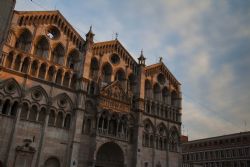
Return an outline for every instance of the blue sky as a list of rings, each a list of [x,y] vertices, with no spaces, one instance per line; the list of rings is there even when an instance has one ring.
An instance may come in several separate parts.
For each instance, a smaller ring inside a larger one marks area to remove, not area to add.
[[[220,0],[157,0],[153,1],[149,0],[93,0],[89,1],[75,0],[33,0],[33,2],[26,0],[17,0],[16,10],[59,10],[83,37],[92,24],[96,42],[114,39],[114,33],[118,32],[119,36],[118,38],[136,60],[139,55],[142,48],[147,59],[147,64],[157,63],[161,55],[165,63],[176,77],[182,83],[183,101],[183,116],[184,134],[188,134],[190,139],[195,139],[226,134],[250,130],[250,35],[250,1]]]

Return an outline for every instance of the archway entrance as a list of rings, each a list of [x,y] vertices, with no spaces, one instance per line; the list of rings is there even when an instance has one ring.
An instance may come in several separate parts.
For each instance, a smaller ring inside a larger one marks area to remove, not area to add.
[[[96,160],[96,167],[124,167],[124,155],[122,150],[119,145],[115,144],[117,143],[110,142],[102,145],[99,149],[97,153]]]

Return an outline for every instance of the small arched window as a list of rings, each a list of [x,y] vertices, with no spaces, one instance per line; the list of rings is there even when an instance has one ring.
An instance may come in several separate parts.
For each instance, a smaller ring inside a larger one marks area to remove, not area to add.
[[[53,110],[51,110],[49,115],[49,119],[48,123],[50,126],[54,126],[55,120],[55,111]]]
[[[12,104],[10,115],[12,116],[16,116],[16,114],[18,107],[18,102],[14,102],[13,106]]]
[[[62,128],[60,127],[62,127],[63,119],[63,113],[61,112],[59,112],[57,116],[56,123],[56,127]]]
[[[65,118],[64,124],[64,128],[69,129],[70,128],[71,120],[71,115],[69,114],[67,114]]]
[[[46,116],[46,109],[44,108],[43,107],[39,113],[38,121],[44,123]]]
[[[24,103],[22,107],[22,108],[20,116],[21,119],[25,119],[26,121],[28,114],[29,108],[27,103]]]
[[[11,107],[10,100],[8,99],[4,102],[2,110],[2,114],[8,115]]]
[[[38,78],[43,79],[45,78],[46,70],[46,65],[44,62],[40,67],[39,71]]]
[[[69,72],[66,72],[64,76],[63,82],[63,86],[64,86],[68,87],[69,85],[70,76]]]
[[[38,112],[38,110],[37,106],[33,105],[31,108],[29,115],[29,120],[32,121],[36,121]]]
[[[90,70],[89,76],[92,78],[97,78],[98,77],[99,65],[97,58],[96,59],[95,57],[91,59]]]
[[[17,55],[16,59],[15,60],[14,66],[14,70],[19,71],[19,70],[21,63],[21,55]]]
[[[8,54],[6,58],[5,67],[10,68],[11,68],[11,67],[13,60],[13,53],[12,52]]]
[[[53,66],[49,67],[49,69],[47,75],[47,80],[53,82],[53,76],[55,75],[55,71],[56,71],[54,66]]]
[[[38,63],[35,59],[35,61],[33,61],[31,67],[30,74],[35,77],[37,75],[38,67]]]
[[[62,81],[62,73],[63,73],[61,69],[60,68],[57,72],[56,78],[55,82],[60,85]]]
[[[27,57],[26,57],[23,62],[21,69],[21,72],[26,73],[28,72],[28,68],[30,63],[30,59]]]

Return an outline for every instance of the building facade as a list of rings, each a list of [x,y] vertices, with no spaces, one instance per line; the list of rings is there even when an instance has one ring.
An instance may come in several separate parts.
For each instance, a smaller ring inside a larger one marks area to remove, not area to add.
[[[197,140],[186,142],[182,144],[183,158],[183,167],[191,167],[195,166],[212,167],[250,167],[250,132],[243,132],[239,133],[221,136],[210,138]]]
[[[109,41],[95,43],[93,40],[94,36],[91,27],[84,40],[58,11],[35,11],[26,12],[15,11],[11,24],[11,28],[0,59],[0,159],[2,166],[17,167],[100,167],[181,167],[180,143],[181,123],[181,91],[180,84],[162,62],[147,66],[145,64],[145,59],[142,52],[137,62],[117,39]]]
[[[17,0],[4,0],[0,1],[0,53],[1,55],[2,47],[7,36],[11,20],[11,19],[14,9],[16,1]]]

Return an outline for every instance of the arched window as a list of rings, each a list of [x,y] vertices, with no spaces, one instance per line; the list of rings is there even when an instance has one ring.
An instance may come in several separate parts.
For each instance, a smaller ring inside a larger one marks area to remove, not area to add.
[[[96,78],[98,77],[99,65],[97,58],[96,59],[95,57],[91,59],[90,70],[90,74],[89,75],[90,77],[95,79]]]
[[[55,71],[56,71],[54,66],[53,66],[49,67],[49,69],[47,75],[47,80],[53,82],[53,77],[55,73]]]
[[[154,86],[153,91],[154,95],[154,99],[158,101],[160,101],[160,97],[161,93],[160,87],[158,83],[157,82]]]
[[[41,108],[41,111],[39,113],[38,121],[44,123],[46,116],[46,109],[45,108]]]
[[[134,93],[135,93],[136,89],[136,84],[137,86],[136,79],[136,78],[134,74],[132,73],[131,73],[128,78],[129,84],[128,83],[129,88],[128,89]]]
[[[45,78],[46,70],[46,64],[44,63],[40,66],[38,78],[43,79]]]
[[[177,107],[178,107],[179,103],[178,105],[178,96],[176,92],[177,91],[172,91],[171,94],[171,105]]]
[[[61,84],[62,80],[62,72],[63,74],[62,69],[59,69],[57,72],[56,78],[55,82],[58,84]]]
[[[149,99],[153,97],[151,95],[152,89],[152,85],[150,81],[149,80],[145,80],[145,99]]]
[[[103,82],[106,84],[111,82],[112,70],[112,68],[110,64],[108,63],[107,63],[103,66],[102,70],[103,78]]]
[[[37,75],[38,67],[38,62],[36,60],[32,62],[30,74],[33,76],[36,76]]]
[[[6,58],[5,67],[10,68],[11,68],[11,67],[13,60],[13,54],[11,51],[11,54],[10,52]]]
[[[162,100],[166,105],[168,102],[168,98],[169,92],[167,87],[164,87],[162,91]]]
[[[73,89],[75,89],[76,84],[77,80],[77,74],[73,74],[72,78],[71,79],[71,83],[70,87]]]
[[[55,120],[55,111],[53,110],[51,110],[49,115],[49,119],[48,123],[50,126],[54,126]]]
[[[74,50],[71,51],[68,56],[67,61],[67,65],[70,69],[75,70],[76,70],[77,64],[77,63],[79,60],[79,52],[78,51],[74,49]]]
[[[17,55],[16,59],[15,60],[14,66],[14,70],[19,71],[19,70],[21,63],[21,55]]]
[[[16,48],[18,48],[24,51],[28,52],[31,46],[32,39],[32,35],[30,31],[27,29],[25,29],[21,34],[17,40],[16,44]]]
[[[10,116],[11,115],[12,116],[16,116],[16,114],[18,107],[18,102],[15,101],[11,108]]]
[[[70,76],[69,72],[66,72],[64,76],[63,85],[64,86],[68,87],[69,85]]]
[[[61,112],[59,112],[57,116],[56,123],[56,127],[62,128],[60,127],[62,127],[63,119],[63,113]]]
[[[125,80],[126,80],[126,76],[124,70],[120,69],[116,72],[115,79],[116,80],[118,80],[122,82]]]
[[[54,158],[48,158],[46,161],[44,166],[47,167],[60,167],[60,163],[58,159],[53,157]]]
[[[21,119],[25,119],[26,121],[28,114],[29,108],[27,103],[24,103],[22,107],[22,108],[20,116]]]
[[[49,52],[49,43],[46,37],[45,36],[41,36],[35,47],[35,55],[40,56],[38,57],[48,58]]]
[[[71,120],[71,115],[69,114],[67,114],[65,118],[64,124],[64,128],[69,129],[70,128]]]
[[[4,102],[2,110],[2,114],[8,115],[11,107],[10,100],[8,99]]]
[[[38,112],[38,110],[37,106],[33,105],[31,108],[29,115],[29,120],[32,121],[36,121]]]
[[[54,49],[52,53],[51,61],[53,61],[55,63],[63,65],[64,64],[64,60],[65,50],[62,44],[59,43]]]
[[[28,68],[30,63],[30,59],[27,57],[26,57],[23,62],[21,69],[21,72],[26,73],[28,72]]]

